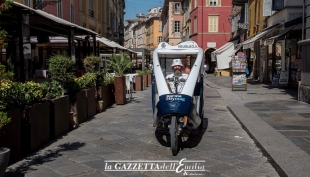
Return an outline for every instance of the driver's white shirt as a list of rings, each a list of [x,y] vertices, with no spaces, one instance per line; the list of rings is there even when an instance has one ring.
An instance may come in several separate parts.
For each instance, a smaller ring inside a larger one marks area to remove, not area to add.
[[[166,79],[170,86],[172,93],[175,93],[175,86],[174,77],[175,79],[174,73],[168,75],[167,74]],[[177,91],[177,93],[181,93],[183,88],[188,77],[188,74],[183,74],[183,72],[181,76],[179,76],[179,81],[182,79],[186,81],[183,82],[179,82]]]

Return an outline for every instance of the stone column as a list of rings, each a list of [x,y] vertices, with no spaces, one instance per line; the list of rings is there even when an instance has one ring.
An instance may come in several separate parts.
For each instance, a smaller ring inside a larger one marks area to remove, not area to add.
[[[308,103],[310,103],[310,57],[310,29],[308,28],[307,28],[304,34],[306,34],[305,39],[298,42],[298,44],[302,46],[302,59],[301,66],[302,64],[301,71],[301,84],[299,87],[299,95],[300,101]],[[310,25],[310,17],[308,13],[310,12],[310,1],[308,0],[306,1],[304,0],[305,10],[305,19],[306,24],[304,25],[305,27]]]

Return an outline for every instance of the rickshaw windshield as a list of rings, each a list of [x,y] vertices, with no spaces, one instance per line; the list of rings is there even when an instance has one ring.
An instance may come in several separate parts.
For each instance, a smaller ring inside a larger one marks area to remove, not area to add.
[[[182,72],[185,74],[189,74],[190,70],[191,72],[191,68],[192,68],[197,56],[196,54],[159,54],[158,56],[160,65],[163,72],[164,76],[166,76],[173,73],[173,69],[171,66],[173,62],[174,59],[180,59],[182,63],[183,67],[182,68]],[[187,68],[189,69],[188,72],[185,73],[185,68]]]

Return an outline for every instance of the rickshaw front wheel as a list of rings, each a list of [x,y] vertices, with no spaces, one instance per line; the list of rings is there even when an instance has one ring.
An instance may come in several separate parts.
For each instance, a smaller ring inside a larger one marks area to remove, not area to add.
[[[171,119],[170,130],[171,144],[171,148],[173,156],[177,155],[178,151],[178,127],[177,120],[176,116],[172,116]]]

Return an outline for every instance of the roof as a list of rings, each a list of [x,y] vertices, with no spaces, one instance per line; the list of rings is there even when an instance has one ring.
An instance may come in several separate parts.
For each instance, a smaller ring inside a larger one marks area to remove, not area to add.
[[[92,34],[98,35],[99,34],[87,28],[85,28],[76,24],[72,23],[61,18],[55,16],[51,14],[45,12],[41,10],[34,9],[30,7],[24,5],[20,3],[13,1],[14,5],[17,6],[30,10],[30,11],[35,13],[41,16],[49,19],[53,21],[61,24],[66,26],[76,28],[81,30],[86,31]]]

